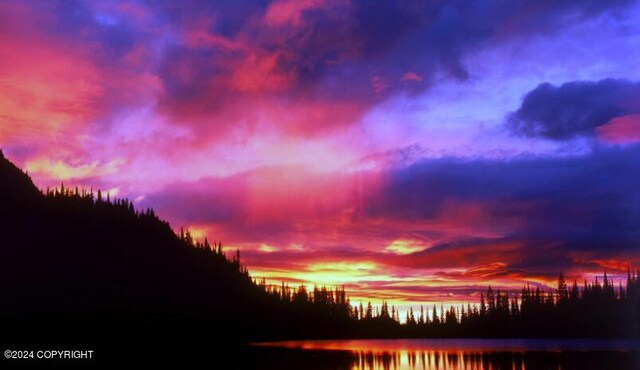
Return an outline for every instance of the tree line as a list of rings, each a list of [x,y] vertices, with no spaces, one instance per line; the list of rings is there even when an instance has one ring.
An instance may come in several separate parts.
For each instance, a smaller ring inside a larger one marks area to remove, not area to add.
[[[66,224],[73,228],[71,234],[63,233],[63,237],[74,236],[96,244],[98,253],[106,253],[104,260],[96,261],[84,251],[86,245],[68,241],[69,259],[90,259],[96,263],[97,271],[107,272],[107,262],[116,262],[106,250],[121,254],[126,253],[128,260],[136,263],[123,267],[134,284],[156,275],[160,260],[167,265],[176,264],[173,277],[165,277],[151,289],[179,289],[172,294],[192,303],[188,307],[174,301],[164,301],[162,311],[173,314],[177,311],[190,318],[207,317],[205,321],[226,322],[224,330],[236,333],[241,338],[266,339],[375,337],[639,337],[640,307],[640,277],[638,271],[628,271],[625,284],[614,285],[605,271],[603,281],[567,283],[563,274],[559,275],[556,289],[545,290],[527,285],[518,292],[495,290],[490,287],[480,293],[479,302],[445,308],[443,304],[409,309],[402,319],[398,310],[384,301],[381,305],[352,304],[344,288],[314,287],[310,292],[303,284],[293,289],[284,283],[276,286],[252,279],[237,250],[229,257],[220,242],[197,241],[188,230],[173,231],[167,222],[158,218],[152,209],[137,210],[130,200],[112,198],[109,193],[62,186],[43,191],[47,203],[44,219],[59,218],[60,223],[44,231],[54,235]],[[146,307],[159,302],[146,298],[139,302]],[[104,290],[110,290],[103,278],[93,284],[104,284]],[[228,317],[208,316],[212,310]],[[163,293],[159,291],[148,295],[155,298]],[[138,237],[139,231],[154,237]],[[107,235],[96,240],[96,233]]]
[[[640,335],[640,273],[628,270],[625,284],[616,287],[605,271],[602,282],[597,278],[591,282],[584,281],[580,286],[576,280],[569,286],[563,274],[559,274],[556,289],[545,290],[527,285],[518,292],[495,290],[490,287],[480,293],[479,302],[445,307],[442,303],[428,307],[422,306],[416,310],[409,308],[402,320],[397,309],[385,302],[375,307],[370,302],[352,306],[342,287],[334,290],[316,287],[310,296],[302,285],[295,292],[283,283],[281,287],[273,286],[265,288],[270,295],[289,304],[298,303],[320,307],[334,315],[343,315],[345,321],[350,321],[350,332],[361,337],[576,337],[636,337]]]

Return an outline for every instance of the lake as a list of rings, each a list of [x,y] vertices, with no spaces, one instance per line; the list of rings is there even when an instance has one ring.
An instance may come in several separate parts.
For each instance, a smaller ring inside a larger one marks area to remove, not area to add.
[[[399,339],[395,340],[352,340],[296,341],[264,343],[257,343],[246,347],[238,356],[238,368],[273,369],[333,369],[364,370],[414,370],[423,369],[464,370],[468,369],[487,370],[581,369],[640,369],[640,342],[625,340],[558,340],[536,339]]]

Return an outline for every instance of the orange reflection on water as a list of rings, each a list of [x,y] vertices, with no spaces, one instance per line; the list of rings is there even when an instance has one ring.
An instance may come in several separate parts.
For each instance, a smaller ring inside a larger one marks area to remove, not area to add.
[[[376,339],[364,340],[319,340],[255,343],[254,346],[278,348],[313,353],[314,359],[321,359],[324,353],[349,352],[350,358],[344,366],[335,368],[355,370],[518,370],[551,369],[557,370],[586,369],[601,369],[603,364],[607,364],[606,369],[617,369],[640,368],[640,340],[588,339]]]
[[[262,343],[257,345],[307,350],[339,350],[351,352],[354,357],[350,369],[355,370],[493,370],[499,369],[520,370],[526,369],[523,357],[526,346],[520,341],[490,342],[491,349],[487,348],[487,342],[482,340],[400,340],[342,340],[294,341],[271,343]],[[501,357],[500,353],[509,353]],[[554,350],[553,347],[546,350]]]
[[[351,370],[468,370],[489,370],[500,369],[525,370],[524,362],[521,355],[517,354],[497,363],[495,358],[489,359],[481,353],[472,353],[460,351],[419,351],[404,350],[391,352],[360,351],[354,352],[355,358]]]

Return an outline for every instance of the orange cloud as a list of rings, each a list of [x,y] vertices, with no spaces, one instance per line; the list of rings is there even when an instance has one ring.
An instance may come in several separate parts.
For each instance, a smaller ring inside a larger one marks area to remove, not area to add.
[[[44,157],[27,160],[25,166],[25,170],[36,177],[42,177],[51,180],[61,180],[63,181],[75,179],[80,179],[112,175],[117,172],[119,168],[124,162],[121,160],[113,160],[103,164],[99,161],[95,161],[90,163],[79,163],[73,164],[60,160],[54,161],[48,158]]]

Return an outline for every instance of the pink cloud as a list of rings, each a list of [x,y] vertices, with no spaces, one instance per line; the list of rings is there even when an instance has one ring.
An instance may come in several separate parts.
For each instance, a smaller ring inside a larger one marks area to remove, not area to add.
[[[371,85],[374,92],[379,95],[381,94],[389,87],[384,76],[379,75],[375,75],[371,77]]]
[[[0,54],[4,55],[0,60],[0,121],[1,125],[0,140],[6,141],[12,138],[38,138],[51,141],[57,137],[70,141],[75,137],[86,133],[91,126],[111,116],[116,108],[121,109],[148,101],[160,88],[159,80],[154,74],[138,68],[148,63],[148,49],[142,45],[137,46],[115,63],[102,61],[99,56],[105,51],[98,45],[47,31],[47,27],[55,27],[55,21],[49,16],[20,3],[6,2],[0,5],[2,14],[10,14],[11,18],[4,16],[0,28]]]
[[[423,81],[423,77],[415,72],[411,71],[407,71],[402,77],[402,81],[408,82],[406,81],[417,82],[421,82]]]
[[[597,128],[596,132],[599,140],[609,143],[618,144],[625,144],[629,143],[640,142],[640,115],[638,114],[614,118],[606,124]]]
[[[286,25],[297,26],[301,24],[303,13],[308,10],[321,8],[328,3],[324,0],[278,0],[271,2],[264,17],[264,22],[269,26],[277,26]]]
[[[6,141],[21,136],[41,136],[54,135],[80,128],[83,123],[97,113],[104,91],[101,81],[102,77],[98,68],[87,60],[86,50],[79,49],[77,44],[42,33],[37,29],[37,24],[49,21],[46,15],[35,13],[25,5],[5,1],[0,6],[0,35],[0,75],[0,125],[3,129],[0,133],[0,140]]]
[[[240,52],[249,49],[251,45],[237,37],[236,38],[224,36],[210,31],[215,25],[215,21],[214,17],[206,15],[202,15],[191,21],[179,30],[182,44],[190,48],[211,48],[215,50],[219,50],[229,52]]]
[[[230,86],[237,91],[250,93],[257,92],[261,93],[283,91],[290,89],[295,84],[297,77],[296,69],[285,69],[283,64],[279,61],[288,56],[284,53],[280,52],[272,53],[266,53],[262,52],[249,54],[240,60],[235,62],[231,72],[230,81]]]

